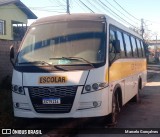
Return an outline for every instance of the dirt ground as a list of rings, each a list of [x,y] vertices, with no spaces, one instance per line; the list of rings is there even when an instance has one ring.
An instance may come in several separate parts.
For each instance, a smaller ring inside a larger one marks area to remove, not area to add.
[[[117,124],[116,128],[119,129],[129,129],[127,128],[135,129],[135,130],[139,128],[141,129],[145,129],[149,130],[154,129],[152,130],[157,129],[159,132],[158,134],[149,134],[151,135],[145,134],[100,134],[102,133],[94,134],[81,134],[81,132],[78,132],[80,133],[75,136],[78,137],[98,137],[96,136],[105,137],[129,137],[131,136],[136,137],[134,136],[143,137],[149,136],[152,137],[160,137],[160,73],[157,69],[155,70],[152,69],[152,70],[148,72],[150,73],[148,81],[146,85],[140,95],[141,101],[140,99],[140,103],[136,103],[132,102],[127,103],[123,108],[119,116],[118,124]],[[96,130],[95,126],[92,130],[94,131]],[[93,126],[89,127],[92,128],[92,127]]]

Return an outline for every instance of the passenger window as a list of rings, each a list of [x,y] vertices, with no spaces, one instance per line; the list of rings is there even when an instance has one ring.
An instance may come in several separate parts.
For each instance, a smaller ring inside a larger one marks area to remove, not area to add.
[[[110,30],[110,38],[109,42],[110,46],[109,44],[110,48],[109,46],[110,50],[110,52],[114,52],[114,48],[112,43],[113,43],[114,40],[116,40],[116,32],[112,30]]]
[[[141,42],[140,41],[141,45],[143,56],[143,57],[147,56],[145,54],[144,48],[144,45],[142,41]]]
[[[127,57],[132,57],[132,52],[131,45],[129,37],[129,35],[125,34],[124,35],[125,46],[126,48]]]
[[[140,42],[137,38],[136,40],[138,49],[139,57],[143,57],[142,53],[141,44],[140,46]]]
[[[131,40],[133,52],[134,57],[138,57],[138,53],[136,43],[135,38],[131,36]]]
[[[115,50],[113,45],[113,41],[116,40],[116,32],[112,30],[110,30],[110,34],[109,43],[109,61],[112,62],[116,57],[116,55]]]
[[[125,51],[123,41],[122,33],[119,31],[117,31],[117,38],[120,42],[121,52],[121,57],[125,57]]]

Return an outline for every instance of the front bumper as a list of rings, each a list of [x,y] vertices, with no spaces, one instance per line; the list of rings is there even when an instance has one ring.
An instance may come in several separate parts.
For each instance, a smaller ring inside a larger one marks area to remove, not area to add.
[[[78,86],[74,101],[71,109],[69,113],[37,113],[35,110],[33,105],[32,104],[29,93],[28,88],[25,88],[25,95],[22,95],[12,92],[13,96],[14,112],[14,116],[16,117],[35,118],[76,118],[89,117],[104,116],[109,114],[108,107],[108,87],[98,91],[84,94],[81,94],[83,87],[84,86]],[[16,106],[17,103],[19,103],[19,107]]]

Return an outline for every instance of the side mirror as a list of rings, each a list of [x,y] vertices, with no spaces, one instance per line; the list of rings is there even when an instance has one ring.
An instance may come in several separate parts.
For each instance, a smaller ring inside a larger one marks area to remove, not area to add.
[[[120,45],[120,41],[118,40],[114,40],[112,43],[116,53],[120,53],[121,51]]]
[[[10,47],[10,61],[14,68],[14,61],[13,63],[14,55],[14,48],[12,44]]]

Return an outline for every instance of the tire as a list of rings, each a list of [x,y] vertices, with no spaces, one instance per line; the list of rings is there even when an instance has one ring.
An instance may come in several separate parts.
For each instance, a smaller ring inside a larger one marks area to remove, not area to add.
[[[140,85],[138,85],[137,92],[137,94],[133,97],[131,101],[134,102],[139,103],[140,101],[140,94],[141,88],[140,90]]]
[[[116,92],[114,95],[113,93],[112,102],[112,112],[113,113],[109,114],[108,119],[108,124],[111,126],[115,126],[117,123],[118,119],[118,115],[120,111],[120,107],[118,94]]]

